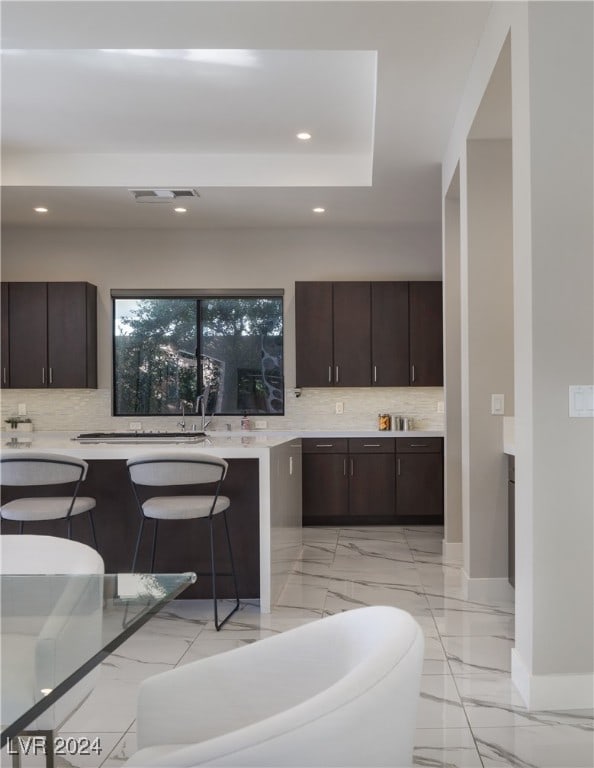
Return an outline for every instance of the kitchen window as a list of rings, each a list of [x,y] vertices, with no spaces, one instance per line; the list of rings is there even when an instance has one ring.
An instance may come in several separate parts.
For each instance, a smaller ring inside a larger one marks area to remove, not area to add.
[[[283,348],[283,291],[237,294],[233,292],[208,295],[200,293],[169,295],[113,290],[113,414],[117,416],[141,416],[176,415],[195,411],[198,395],[207,396],[207,414],[234,415],[247,414],[280,415],[284,413]]]

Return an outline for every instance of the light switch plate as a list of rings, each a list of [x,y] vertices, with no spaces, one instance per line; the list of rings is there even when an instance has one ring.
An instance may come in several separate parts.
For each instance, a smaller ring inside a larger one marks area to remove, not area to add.
[[[130,422],[129,425],[129,429],[137,431],[142,429],[142,422]]]
[[[504,415],[504,394],[492,394],[491,399],[491,415]]]
[[[443,400],[441,400],[437,402],[437,413],[444,413],[445,411],[445,405]]]
[[[594,418],[594,385],[571,385],[569,388],[569,417],[579,417]]]
[[[343,414],[344,412],[344,403],[342,402],[336,402],[335,407],[335,413],[338,414]]]
[[[267,427],[267,421],[265,420],[255,420],[255,429],[266,429]]]
[[[18,406],[18,415],[21,416],[25,416],[27,413],[27,408],[25,403],[19,403]]]

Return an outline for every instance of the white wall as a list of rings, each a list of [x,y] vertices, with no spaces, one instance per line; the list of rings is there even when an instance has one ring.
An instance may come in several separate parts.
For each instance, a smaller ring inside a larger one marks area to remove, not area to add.
[[[296,280],[378,280],[441,279],[440,229],[320,229],[265,229],[184,231],[97,229],[62,230],[56,229],[10,229],[2,234],[2,279],[6,281],[31,280],[86,280],[98,286],[98,353],[100,402],[92,395],[79,395],[81,413],[93,411],[93,419],[110,407],[104,402],[111,385],[111,311],[110,288],[282,288],[285,292],[285,384],[290,389],[295,383],[294,284]],[[337,417],[336,425],[376,427],[377,408],[407,412],[420,418],[427,416],[426,426],[440,427],[443,417],[436,413],[436,400],[442,398],[441,389],[422,391],[378,389],[343,391],[342,397],[349,403],[343,418]],[[331,404],[339,395],[319,392],[308,394],[309,409],[303,396],[298,403],[287,398],[287,409],[302,417],[317,411],[328,426]],[[17,394],[6,391],[3,398],[3,407],[12,408]],[[73,393],[66,392],[58,408],[62,413],[73,400]],[[41,402],[52,394],[40,392]]]
[[[594,421],[568,417],[568,386],[593,382],[594,316],[594,242],[593,145],[594,85],[593,38],[594,6],[590,3],[554,2],[529,4],[519,12],[512,33],[514,107],[514,205],[516,262],[514,266],[516,334],[516,482],[517,538],[531,543],[517,560],[516,574],[517,632],[512,669],[515,682],[533,706],[594,706],[594,493],[591,470],[594,465]]]
[[[568,385],[593,382],[594,304],[593,84],[593,4],[570,2],[494,3],[472,69],[443,163],[442,187],[444,198],[457,166],[461,164],[461,209],[472,206],[466,186],[466,143],[476,114],[506,37],[511,33],[513,196],[514,376],[516,467],[516,646],[512,654],[512,678],[530,709],[591,708],[594,704],[594,494],[592,479],[594,460],[594,421],[568,417]],[[462,231],[466,223],[462,209]]]

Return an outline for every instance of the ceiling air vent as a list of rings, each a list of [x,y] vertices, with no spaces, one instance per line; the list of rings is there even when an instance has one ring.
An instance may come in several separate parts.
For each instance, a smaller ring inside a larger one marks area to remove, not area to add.
[[[180,199],[185,199],[193,197],[198,198],[199,195],[196,189],[175,189],[157,188],[153,189],[130,189],[129,191],[137,203],[170,203]]]

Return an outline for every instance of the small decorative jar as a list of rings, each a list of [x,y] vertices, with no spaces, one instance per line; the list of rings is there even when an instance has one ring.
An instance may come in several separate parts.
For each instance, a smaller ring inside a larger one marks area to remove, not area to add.
[[[378,414],[378,429],[381,431],[390,431],[390,414]]]

